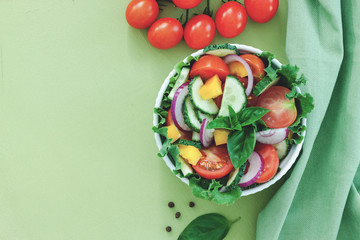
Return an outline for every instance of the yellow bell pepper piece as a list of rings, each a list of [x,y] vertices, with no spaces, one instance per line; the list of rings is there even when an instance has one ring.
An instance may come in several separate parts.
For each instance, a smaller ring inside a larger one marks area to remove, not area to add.
[[[206,100],[214,98],[215,98],[222,94],[221,81],[218,75],[214,75],[214,76],[207,80],[204,85],[200,88],[199,93],[202,99]]]
[[[192,165],[196,165],[198,161],[199,161],[202,156],[202,154],[199,149],[193,146],[179,145],[178,145],[180,153],[180,156],[185,159],[188,163]]]
[[[218,145],[226,144],[227,142],[228,136],[230,132],[229,130],[223,129],[215,129],[214,133],[214,137],[215,143],[218,147]]]
[[[172,138],[172,140],[173,138],[172,143],[174,142],[181,137],[181,134],[174,124],[167,126],[168,130],[167,134],[168,138]]]
[[[233,61],[235,62],[232,62],[228,65],[229,69],[231,75],[240,76],[242,78],[243,78],[249,75],[248,74],[246,70],[244,65],[241,63],[237,61]]]

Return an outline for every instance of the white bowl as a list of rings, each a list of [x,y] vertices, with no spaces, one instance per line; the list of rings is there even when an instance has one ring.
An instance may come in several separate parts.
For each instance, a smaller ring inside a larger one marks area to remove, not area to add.
[[[261,191],[267,188],[272,185],[285,175],[295,162],[299,154],[303,144],[303,140],[301,143],[296,145],[292,146],[287,156],[280,162],[279,166],[281,170],[269,181],[250,189],[242,190],[242,196],[250,195]],[[170,78],[174,76],[176,72],[175,72],[174,68],[169,74],[162,85],[157,97],[154,108],[160,107],[163,95],[169,83]],[[261,54],[262,52],[261,50],[250,46],[237,44],[229,44],[235,46],[236,46],[240,53],[250,53]],[[163,157],[166,164],[172,172],[175,168],[168,156]],[[159,134],[155,132],[155,140],[158,148],[161,149],[162,145],[161,139]],[[153,116],[153,125],[157,127],[159,118],[155,113]],[[282,64],[276,59],[272,60],[272,62],[276,67],[280,68]],[[200,50],[190,55],[194,57],[204,54],[203,50]],[[180,180],[189,185],[189,179],[184,177],[177,176]],[[302,124],[306,126],[306,119],[302,119]],[[184,64],[187,58],[187,57],[183,60]],[[299,87],[296,91],[300,92]],[[305,131],[302,135],[305,136]]]

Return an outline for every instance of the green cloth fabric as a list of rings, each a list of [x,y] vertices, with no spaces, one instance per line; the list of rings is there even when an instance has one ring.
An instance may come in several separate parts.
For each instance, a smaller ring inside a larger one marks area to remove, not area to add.
[[[303,0],[301,1],[289,1],[286,50],[290,63],[298,65],[302,71],[309,79],[307,85],[304,89],[312,94],[315,100],[315,108],[308,118],[307,132],[303,148],[303,153],[286,182],[279,190],[266,207],[258,216],[257,239],[265,240],[272,239],[360,239],[360,158],[358,152],[360,145],[359,137],[360,133],[360,108],[358,101],[360,86],[358,77],[360,73],[360,63],[358,55],[360,54],[360,2],[356,0]]]

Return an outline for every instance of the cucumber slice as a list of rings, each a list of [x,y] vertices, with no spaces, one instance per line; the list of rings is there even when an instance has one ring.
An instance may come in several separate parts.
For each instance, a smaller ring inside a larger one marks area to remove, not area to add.
[[[266,76],[261,81],[256,84],[252,91],[255,96],[258,96],[268,89],[272,86],[276,85],[278,83],[279,79],[279,78],[274,79],[276,80],[271,80],[270,78]]]
[[[238,50],[235,46],[228,44],[220,44],[218,45],[211,45],[204,48],[204,53],[217,56],[219,57],[223,57],[228,55],[231,54],[239,54]]]
[[[235,113],[239,113],[241,109],[246,106],[247,101],[247,97],[245,93],[245,90],[242,84],[236,77],[232,76],[227,76],[224,88],[223,97],[222,99],[221,106],[218,116],[229,116],[229,113],[228,106],[230,106],[234,109]]]
[[[239,168],[235,169],[234,169],[230,172],[228,181],[227,182],[226,187],[227,187],[231,185],[235,179],[239,171]]]
[[[202,123],[203,118],[204,119],[209,119],[207,120],[211,121],[215,118],[213,116],[206,114],[205,114],[200,111],[196,111],[195,113],[199,121]]]
[[[200,143],[195,141],[183,139],[179,139],[174,143],[177,145],[183,145],[197,147],[195,148],[201,149],[202,147]]]
[[[189,126],[190,129],[197,132],[200,132],[201,124],[201,123],[198,119],[195,113],[195,109],[189,97],[190,96],[187,96],[184,102],[183,109],[184,120],[187,126]]]
[[[190,82],[189,87],[189,93],[190,99],[195,108],[199,110],[204,113],[212,115],[216,115],[219,111],[218,107],[212,99],[206,100],[205,100],[200,96],[199,91],[203,83],[202,79],[198,76],[197,76]]]
[[[173,88],[171,91],[168,96],[169,99],[172,100],[176,91],[181,85],[187,81],[189,76],[190,70],[191,69],[187,67],[183,67],[178,78],[177,79]]]
[[[279,143],[273,145],[278,155],[279,159],[280,160],[281,160],[285,158],[289,151],[289,144],[287,139],[285,139],[285,140]]]
[[[193,131],[192,136],[192,140],[196,142],[200,142],[200,134],[197,132]]]
[[[186,177],[194,173],[192,167],[180,156],[179,155],[179,159],[178,159],[181,165],[181,168],[180,168],[184,176],[185,177]]]
[[[234,169],[230,172],[228,180],[226,185],[225,188],[226,191],[230,191],[234,189],[234,188],[238,186],[238,182],[239,183],[241,178],[244,174],[247,163],[244,163],[240,168]]]

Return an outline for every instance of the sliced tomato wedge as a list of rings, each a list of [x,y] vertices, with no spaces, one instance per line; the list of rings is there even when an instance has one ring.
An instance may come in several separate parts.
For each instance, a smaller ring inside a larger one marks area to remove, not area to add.
[[[269,128],[282,128],[290,126],[296,119],[297,115],[297,111],[294,99],[290,100],[286,98],[286,94],[287,94],[291,91],[285,87],[279,86],[273,86],[260,95],[257,102],[257,106],[264,108],[266,108],[271,111],[264,115],[262,119]]]
[[[218,179],[223,177],[227,175],[233,168],[232,161],[231,163],[226,144],[221,146],[212,146],[206,149],[201,149],[202,157],[195,166],[193,166],[194,170],[202,177],[208,179]]]
[[[240,56],[249,64],[249,65],[252,71],[254,78],[255,84],[259,82],[265,75],[265,70],[264,72],[265,67],[263,61],[258,56],[251,54],[244,54]]]
[[[268,181],[273,178],[277,171],[279,164],[279,158],[274,147],[272,145],[257,143],[255,147],[255,151],[258,153],[263,157],[264,161],[264,169],[262,173],[256,183],[264,183]]]
[[[204,80],[206,80],[217,74],[222,81],[225,81],[226,77],[226,76],[230,74],[229,69],[227,65],[224,61],[224,60],[219,57],[212,55],[205,55],[201,57],[200,57],[198,61],[194,63],[191,69],[190,74],[190,78],[194,78],[195,76],[199,76]]]

